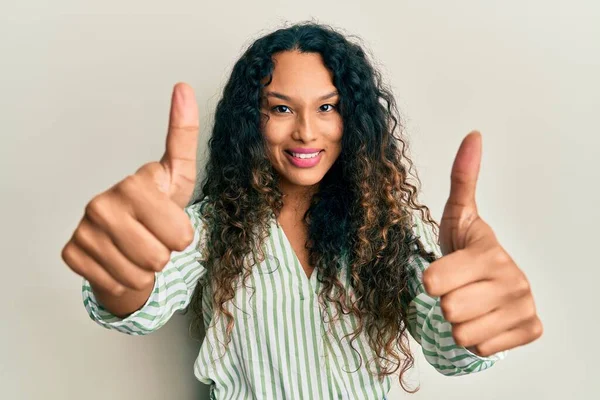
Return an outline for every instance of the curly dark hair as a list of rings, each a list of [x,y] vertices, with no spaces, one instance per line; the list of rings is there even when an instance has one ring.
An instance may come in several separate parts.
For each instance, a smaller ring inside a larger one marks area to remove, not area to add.
[[[254,264],[263,260],[262,245],[268,234],[268,220],[273,213],[278,216],[283,204],[278,175],[269,161],[261,124],[269,117],[261,112],[262,90],[271,82],[274,66],[273,55],[280,52],[295,51],[320,54],[325,65],[331,72],[340,97],[339,111],[343,119],[343,132],[340,155],[321,181],[304,217],[309,229],[308,247],[310,260],[318,279],[323,285],[318,300],[335,304],[337,312],[353,313],[359,321],[357,329],[349,335],[352,343],[365,328],[374,354],[379,378],[394,373],[401,367],[399,381],[404,390],[413,393],[404,386],[403,375],[414,363],[406,337],[408,294],[408,262],[416,244],[420,255],[433,262],[434,255],[427,252],[411,232],[413,211],[419,211],[422,219],[439,230],[427,207],[417,202],[418,189],[421,184],[408,153],[408,145],[401,128],[400,118],[392,92],[382,81],[381,75],[373,66],[361,46],[349,40],[355,35],[343,35],[329,25],[306,21],[276,30],[254,41],[235,64],[216,109],[214,126],[208,143],[209,153],[201,194],[193,203],[203,202],[200,213],[207,224],[208,245],[203,247],[203,262],[208,270],[202,282],[211,282],[213,289],[213,310],[227,317],[227,335],[231,335],[234,319],[223,305],[234,297],[234,281],[242,276],[245,283]],[[189,307],[193,312],[193,323],[202,323],[202,284],[198,284]],[[344,255],[350,272],[350,283],[355,295],[349,296],[338,277]],[[250,254],[253,258],[250,263],[244,261]]]

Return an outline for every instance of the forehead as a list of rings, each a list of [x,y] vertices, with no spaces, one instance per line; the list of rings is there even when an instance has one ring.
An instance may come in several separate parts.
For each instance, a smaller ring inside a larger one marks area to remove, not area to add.
[[[320,53],[301,53],[297,51],[286,51],[273,55],[274,67],[272,81],[265,89],[284,93],[292,97],[312,99],[334,90],[333,75],[325,66]]]

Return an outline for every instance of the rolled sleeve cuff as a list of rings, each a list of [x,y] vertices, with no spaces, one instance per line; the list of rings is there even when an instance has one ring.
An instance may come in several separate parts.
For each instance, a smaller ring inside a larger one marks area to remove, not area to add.
[[[142,335],[147,334],[156,329],[157,316],[160,311],[159,303],[160,304],[161,288],[165,286],[164,278],[163,274],[155,273],[155,281],[153,289],[145,304],[136,311],[125,318],[121,318],[113,314],[105,308],[98,302],[94,293],[88,280],[84,278],[82,293],[84,305],[90,318],[103,327],[132,335]]]

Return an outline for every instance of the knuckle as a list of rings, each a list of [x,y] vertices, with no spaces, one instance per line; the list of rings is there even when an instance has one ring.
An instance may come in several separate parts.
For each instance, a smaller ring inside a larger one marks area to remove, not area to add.
[[[457,183],[462,184],[469,184],[471,179],[468,173],[465,172],[460,170],[453,170],[451,173],[451,179]]]
[[[104,210],[104,197],[101,195],[95,197],[86,205],[85,210],[85,215],[92,220],[98,220],[102,214]]]
[[[522,294],[527,294],[531,292],[531,288],[529,280],[523,275],[521,280],[520,289]]]
[[[71,241],[69,241],[63,248],[61,252],[61,257],[66,264],[70,266],[71,266],[72,260],[72,251],[73,251],[72,247],[73,245]]]
[[[137,275],[133,274],[125,274],[121,273],[119,276],[119,283],[124,286],[125,286],[130,289],[139,290],[141,285],[140,284]]]
[[[138,278],[133,280],[129,283],[129,286],[133,288],[134,290],[138,290],[138,291],[143,289],[146,287],[141,279]]]
[[[543,334],[544,328],[543,330],[543,325],[539,318],[536,318],[534,323],[532,327],[532,332],[531,332],[534,339],[536,339],[540,338]]]
[[[526,317],[529,319],[535,318],[537,315],[537,311],[534,302],[531,300],[530,299],[527,303]]]
[[[120,297],[124,295],[126,291],[125,287],[121,285],[117,284],[113,284],[108,290],[110,294],[116,297]]]
[[[199,129],[199,125],[176,125],[170,124],[169,126],[169,130],[175,130],[179,131],[183,133],[197,134]]]
[[[176,250],[181,251],[185,250],[192,243],[194,239],[194,231],[191,225],[189,225],[183,231]]]
[[[118,297],[120,297],[124,295],[126,291],[126,289],[124,286],[116,284],[117,285],[113,285],[110,289],[110,292],[113,296]]]
[[[153,274],[142,273],[138,273],[133,279],[131,279],[130,285],[136,290],[142,290],[148,287],[150,283],[153,276]]]
[[[427,292],[430,293],[434,292],[435,288],[435,284],[436,284],[434,275],[430,269],[426,269],[423,273],[422,278],[423,284]]]
[[[139,179],[140,181],[140,176],[133,174],[135,175],[130,175],[123,179],[116,187],[117,191],[126,195],[129,195],[139,190],[140,184]]]
[[[63,249],[61,253],[61,256],[66,265],[74,272],[79,275],[83,275],[83,268],[79,264],[75,256],[75,250],[76,252],[75,245],[71,240]]]
[[[467,336],[464,332],[464,329],[461,329],[457,327],[453,327],[452,334],[454,340],[457,345],[462,346],[467,346],[469,345]]]
[[[158,174],[164,173],[164,167],[160,163],[156,162],[150,162],[145,164],[137,170],[134,174],[127,177],[130,178],[131,182],[129,182],[131,185],[130,189],[136,190],[150,182],[155,180]]]
[[[516,278],[514,278],[514,282],[511,285],[516,296],[519,297],[526,295],[530,292],[530,284],[526,277],[521,273],[520,272]]]
[[[482,357],[487,357],[491,356],[496,353],[494,352],[500,351],[490,347],[486,347],[482,345],[477,345],[473,347],[476,349],[476,353]]]
[[[159,251],[154,253],[152,258],[149,261],[149,262],[148,266],[153,269],[153,270],[158,271],[162,270],[166,265],[170,259],[170,254],[171,253],[166,250],[162,251]]]
[[[138,281],[140,285],[139,290],[144,289],[148,287],[154,283],[154,273],[144,273],[138,280]]]
[[[452,302],[446,297],[445,296],[441,298],[440,303],[440,307],[444,316],[446,320],[451,321],[454,319],[454,313],[455,309]]]
[[[500,248],[496,248],[494,251],[493,256],[492,256],[495,263],[499,265],[503,265],[507,264],[511,262],[511,258],[510,256],[504,249]]]
[[[83,248],[87,248],[88,247],[90,242],[91,242],[91,233],[88,229],[86,224],[81,224],[75,232],[74,231],[73,237],[73,241]]]
[[[477,354],[483,357],[486,357],[487,355],[487,354],[480,344],[478,344],[476,345],[470,346],[473,351]]]

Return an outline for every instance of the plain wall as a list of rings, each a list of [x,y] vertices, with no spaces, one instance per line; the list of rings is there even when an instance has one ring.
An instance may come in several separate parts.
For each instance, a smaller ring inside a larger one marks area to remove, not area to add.
[[[177,315],[165,327],[148,337],[131,337],[102,329],[87,317],[80,294],[81,279],[63,264],[60,253],[82,216],[86,202],[148,161],[158,160],[163,153],[172,85],[183,80],[195,87],[201,115],[200,156],[204,154],[215,105],[234,62],[254,39],[284,24],[312,18],[360,36],[395,92],[423,186],[421,198],[439,222],[449,191],[450,168],[461,140],[473,128],[483,134],[483,157],[477,196],[480,213],[530,280],[545,333],[536,343],[514,349],[492,369],[464,377],[444,377],[427,364],[413,340],[417,361],[409,380],[422,386],[413,399],[588,399],[598,392],[598,319],[594,310],[598,283],[600,148],[600,7],[598,2],[502,1],[283,1],[141,1],[1,1],[0,6],[0,134],[2,289],[3,316],[0,333],[0,399],[205,399],[207,391],[193,376],[193,363],[200,345],[188,337],[186,316]],[[396,385],[389,398],[410,398]]]

